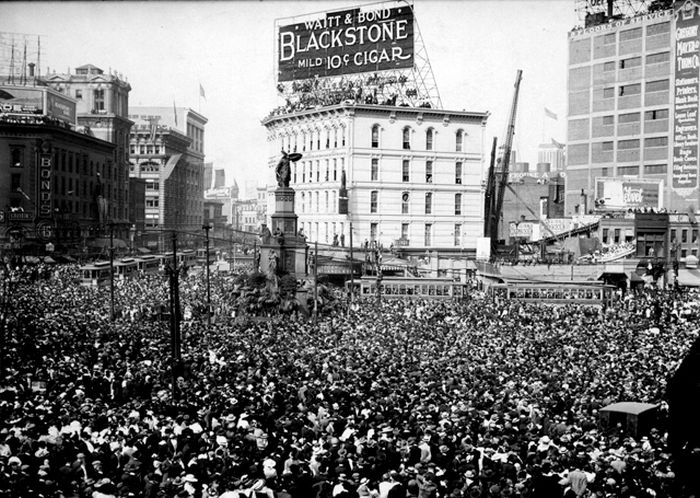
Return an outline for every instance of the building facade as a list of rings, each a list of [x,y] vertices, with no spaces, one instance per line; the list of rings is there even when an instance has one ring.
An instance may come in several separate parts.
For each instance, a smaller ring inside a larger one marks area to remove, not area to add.
[[[163,249],[163,231],[175,231],[183,232],[179,239],[184,245],[197,245],[196,240],[186,233],[198,233],[203,225],[204,177],[204,126],[208,120],[189,108],[131,107],[129,116],[135,123],[130,136],[130,176],[145,179],[145,217],[144,240],[147,247]]]
[[[328,244],[350,245],[351,236],[355,247],[373,240],[385,247],[400,246],[405,252],[435,250],[458,253],[464,250],[475,250],[476,240],[483,233],[482,170],[482,147],[484,126],[488,117],[487,113],[445,111],[436,109],[357,104],[340,104],[333,106],[269,117],[262,122],[267,129],[270,148],[268,190],[276,189],[275,168],[282,150],[302,153],[302,159],[293,164],[290,186],[295,189],[295,206],[299,226],[310,241]],[[341,187],[347,189],[347,212],[340,197]],[[275,208],[268,204],[268,214]]]
[[[126,237],[131,224],[129,217],[129,134],[132,123],[128,118],[128,98],[131,87],[123,76],[112,72],[105,74],[103,70],[91,64],[75,68],[74,73],[59,74],[53,73],[44,77],[43,82],[52,88],[76,100],[77,124],[81,126],[91,135],[115,145],[111,183],[114,183],[113,201],[108,208],[110,219],[120,237]]]
[[[88,248],[95,239],[105,234],[107,224],[117,218],[120,206],[121,186],[114,161],[116,145],[76,130],[74,104],[73,111],[64,113],[64,118],[59,119],[45,108],[37,110],[33,103],[26,109],[18,106],[0,111],[0,225],[0,239],[5,250],[23,250],[27,253],[43,254],[45,245],[50,243],[55,252],[77,256],[89,252]],[[37,87],[30,90],[46,102],[50,94],[62,101],[61,109],[70,108],[71,100],[46,87]],[[15,87],[0,87],[0,91],[15,94],[21,90]]]
[[[576,204],[587,213],[596,208],[596,182],[608,178],[618,182],[621,178],[657,181],[662,183],[663,203],[661,207],[673,211],[697,210],[699,204],[697,138],[697,94],[698,66],[693,67],[692,60],[700,54],[696,42],[688,44],[684,40],[692,31],[696,41],[700,15],[697,2],[691,0],[686,2],[676,2],[674,9],[614,20],[569,32],[568,121],[566,168],[567,182],[566,212],[573,215]],[[579,201],[583,193],[588,197],[588,204],[582,207]]]

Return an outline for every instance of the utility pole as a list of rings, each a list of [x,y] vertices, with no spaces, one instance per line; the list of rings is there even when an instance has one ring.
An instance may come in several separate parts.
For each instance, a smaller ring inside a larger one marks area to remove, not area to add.
[[[381,303],[381,288],[382,276],[381,272],[380,251],[379,244],[376,244],[374,248],[374,258],[376,278],[376,296],[377,304]]]
[[[169,268],[170,298],[170,322],[172,362],[171,368],[172,372],[172,401],[174,405],[178,400],[178,395],[177,380],[181,357],[181,351],[179,323],[179,283],[179,268],[177,262],[177,235],[173,231],[172,238],[172,244],[173,252],[171,268]]]
[[[350,280],[351,284],[350,289],[350,307],[353,303],[354,293],[354,264],[353,241],[353,229],[352,220],[349,223],[349,230],[350,230],[349,234],[350,254]]]
[[[314,322],[316,325],[318,318],[318,274],[317,270],[318,264],[318,240],[315,241],[314,260]]]
[[[114,278],[114,225],[111,221],[109,224],[110,232],[110,320],[113,321],[115,320],[115,301]]]
[[[206,235],[206,273],[207,295],[207,323],[208,327],[207,332],[207,337],[211,330],[211,307],[210,284],[210,266],[209,253],[210,245],[209,232],[213,226],[207,224],[202,227],[205,231]]]

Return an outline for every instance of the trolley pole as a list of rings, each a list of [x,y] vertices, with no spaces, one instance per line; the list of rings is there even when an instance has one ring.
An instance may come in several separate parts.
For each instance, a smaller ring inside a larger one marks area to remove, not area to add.
[[[314,311],[313,309],[314,317],[314,322],[316,325],[318,318],[318,274],[317,270],[318,266],[318,240],[315,241],[314,258]]]
[[[207,336],[211,330],[211,307],[210,284],[210,266],[209,253],[210,245],[209,232],[213,226],[210,225],[205,225],[202,227],[205,231],[206,235],[206,274],[207,296],[207,323],[208,327]]]
[[[114,277],[114,225],[111,221],[109,224],[110,232],[110,320],[113,321],[115,320],[115,300]]]

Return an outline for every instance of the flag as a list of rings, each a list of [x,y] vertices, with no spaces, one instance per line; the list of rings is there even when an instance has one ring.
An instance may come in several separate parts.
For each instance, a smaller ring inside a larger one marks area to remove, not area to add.
[[[173,105],[174,117],[175,127],[179,126],[178,125],[177,118],[177,112],[176,108],[175,101],[173,101]]]
[[[557,120],[558,118],[557,114],[545,107],[544,110],[545,116],[554,120]]]
[[[199,88],[200,92],[200,96],[206,99],[205,92],[200,82]]]

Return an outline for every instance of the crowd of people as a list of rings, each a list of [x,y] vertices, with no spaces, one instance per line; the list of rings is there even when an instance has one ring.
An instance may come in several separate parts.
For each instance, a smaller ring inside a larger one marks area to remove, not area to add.
[[[3,374],[0,393],[0,497],[138,497],[419,498],[474,497],[671,497],[690,496],[672,469],[664,395],[666,383],[697,336],[697,294],[628,295],[607,309],[496,302],[479,293],[464,301],[353,300],[330,300],[315,321],[299,314],[250,319],[221,311],[234,290],[233,277],[212,276],[211,295],[216,314],[210,329],[204,313],[193,312],[182,323],[182,362],[175,366],[175,390],[168,323],[146,312],[168,300],[167,282],[160,278],[118,282],[115,295],[120,316],[110,321],[109,290],[76,285],[77,269],[62,265],[48,278],[17,278],[1,302],[6,331],[1,354]],[[600,428],[598,410],[615,400],[659,403],[659,419],[650,432],[636,436],[617,427],[606,431]],[[183,309],[201,310],[207,296],[203,276],[195,272],[180,281]]]

